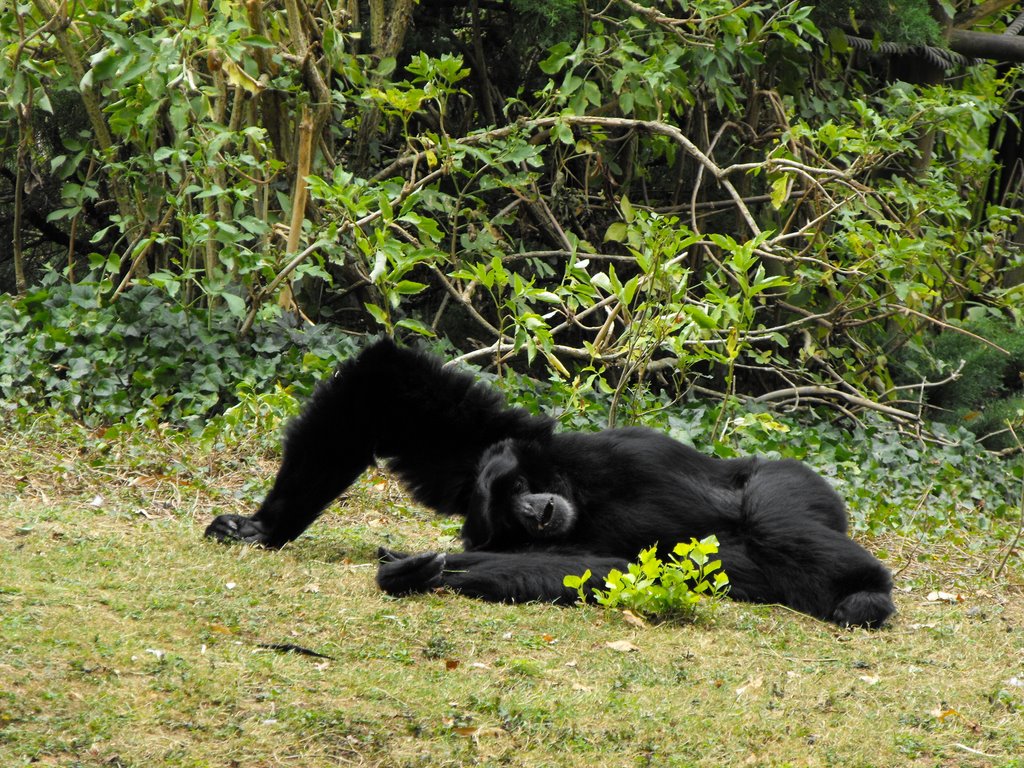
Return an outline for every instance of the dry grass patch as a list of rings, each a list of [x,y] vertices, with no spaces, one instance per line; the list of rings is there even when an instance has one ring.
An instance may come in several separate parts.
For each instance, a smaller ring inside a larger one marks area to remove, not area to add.
[[[7,435],[0,445],[0,765],[123,766],[545,765],[570,766],[828,765],[847,766],[1019,766],[1024,749],[1024,607],[1018,570],[993,583],[976,562],[952,550],[925,564],[914,560],[899,576],[899,617],[883,632],[843,631],[781,608],[726,603],[699,624],[638,627],[600,609],[491,605],[444,594],[395,601],[375,590],[372,557],[378,543],[413,549],[454,546],[452,523],[415,510],[386,478],[373,474],[304,537],[279,553],[203,541],[202,527],[214,513],[247,509],[274,465],[258,457],[241,461],[202,454],[185,443],[153,436],[146,445],[85,446],[80,437],[25,441]],[[607,644],[626,639],[638,649],[623,653]],[[889,552],[911,552],[901,541],[887,541]],[[284,646],[308,649],[322,656],[282,651]]]

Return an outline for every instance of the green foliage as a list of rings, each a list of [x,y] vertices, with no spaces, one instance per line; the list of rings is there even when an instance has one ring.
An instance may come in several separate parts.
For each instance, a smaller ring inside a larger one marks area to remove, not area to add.
[[[614,569],[606,576],[605,589],[592,588],[590,592],[597,603],[609,609],[624,608],[645,616],[693,620],[700,602],[724,596],[728,590],[728,577],[721,569],[721,560],[711,558],[718,550],[718,541],[713,535],[699,541],[692,539],[690,543],[679,542],[664,562],[657,556],[657,546],[642,550],[636,563],[631,563],[625,573]],[[586,584],[592,575],[588,569],[582,576],[568,575],[564,578],[565,587],[577,590],[581,601],[587,598]]]
[[[1018,446],[1008,428],[1009,423],[1024,438],[1024,411],[1024,331],[1014,324],[993,316],[983,316],[963,323],[960,330],[950,329],[937,336],[931,348],[931,357],[924,365],[933,365],[936,369],[935,376],[950,375],[958,371],[957,376],[928,394],[928,402],[936,408],[937,418],[945,422],[966,427],[992,448],[1013,448]]]
[[[316,379],[332,369],[353,348],[325,325],[300,331],[273,320],[259,325],[252,340],[238,340],[232,316],[224,310],[189,311],[169,303],[160,291],[145,286],[128,291],[112,306],[103,305],[93,284],[66,284],[54,278],[22,298],[0,297],[0,399],[5,410],[51,407],[63,409],[91,424],[109,424],[140,418],[183,423],[198,431],[211,416],[224,412],[230,426],[239,403],[257,413],[256,401],[273,397],[281,409],[280,395],[257,395],[283,385],[289,399],[308,395]]]
[[[885,41],[906,43],[914,45],[942,45],[942,30],[932,11],[933,4],[926,0],[820,0],[816,5],[815,17],[822,25],[850,28],[862,36],[873,36]]]
[[[624,23],[594,22],[588,35],[574,45],[566,41],[552,47],[549,57],[539,64],[544,73],[553,76],[543,93],[550,94],[555,104],[576,114],[585,114],[610,99],[624,116],[659,120],[674,112],[682,113],[704,98],[713,100],[716,107],[728,113],[740,112],[749,95],[743,80],[754,77],[766,59],[766,53],[784,58],[810,49],[810,40],[820,40],[821,35],[809,17],[811,8],[794,3],[759,2],[737,5],[727,0],[704,0],[693,9],[685,3],[670,3],[685,20],[673,26],[671,16],[644,15],[637,7]],[[660,52],[656,58],[650,55],[651,49]]]

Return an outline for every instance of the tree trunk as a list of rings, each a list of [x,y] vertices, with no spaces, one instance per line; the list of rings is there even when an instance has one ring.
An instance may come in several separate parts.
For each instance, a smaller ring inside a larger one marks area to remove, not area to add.
[[[412,16],[415,0],[370,0],[371,23],[371,39],[374,59],[378,62],[386,58],[397,56],[403,45]],[[364,116],[359,128],[355,145],[355,169],[357,173],[365,173],[369,163],[369,147],[372,137],[376,134],[381,118],[380,110],[375,107]],[[380,84],[380,77],[374,77],[371,84],[375,86]]]

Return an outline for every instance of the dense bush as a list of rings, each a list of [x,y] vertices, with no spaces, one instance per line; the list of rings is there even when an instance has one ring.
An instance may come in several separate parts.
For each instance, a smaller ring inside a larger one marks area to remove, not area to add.
[[[812,6],[776,1],[680,0],[608,3],[372,3],[362,16],[311,2],[199,4],[168,0],[124,7],[88,0],[69,5],[39,0],[0,11],[0,79],[11,84],[0,110],[6,143],[1,179],[13,179],[16,231],[32,234],[12,250],[16,287],[27,291],[48,263],[72,283],[87,274],[95,287],[75,292],[76,301],[114,307],[130,284],[162,290],[171,312],[223,306],[246,331],[259,316],[285,311],[353,328],[443,335],[475,355],[613,389],[609,418],[646,386],[684,388],[696,378],[720,392],[776,393],[804,385],[880,400],[893,394],[891,355],[906,343],[925,349],[928,333],[980,303],[1019,321],[1019,289],[1009,276],[1020,262],[1018,180],[997,162],[1020,72],[971,65],[948,83],[918,84],[872,77],[871,59],[837,44],[814,23]],[[906,39],[926,39],[927,3],[834,2],[821,6],[841,21],[913,22]],[[85,376],[84,362],[67,375]]]
[[[89,423],[110,424],[143,416],[189,425],[200,430],[208,419],[236,403],[239,391],[268,391],[281,384],[299,397],[308,394],[316,377],[330,370],[354,348],[346,338],[327,325],[297,329],[280,320],[263,323],[255,340],[237,338],[235,321],[226,311],[188,310],[167,303],[160,291],[143,287],[126,292],[114,306],[103,306],[93,284],[70,285],[53,277],[22,298],[0,297],[0,400],[3,409],[52,407],[62,409]]]

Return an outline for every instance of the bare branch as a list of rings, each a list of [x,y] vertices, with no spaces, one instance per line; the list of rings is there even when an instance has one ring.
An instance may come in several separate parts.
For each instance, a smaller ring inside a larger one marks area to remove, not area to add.
[[[840,399],[862,408],[877,411],[904,421],[915,422],[919,420],[915,414],[872,401],[863,397],[829,387],[819,386],[801,386],[782,389],[752,398],[751,402],[764,403],[785,399],[791,399],[798,400],[803,397],[824,397]]]

